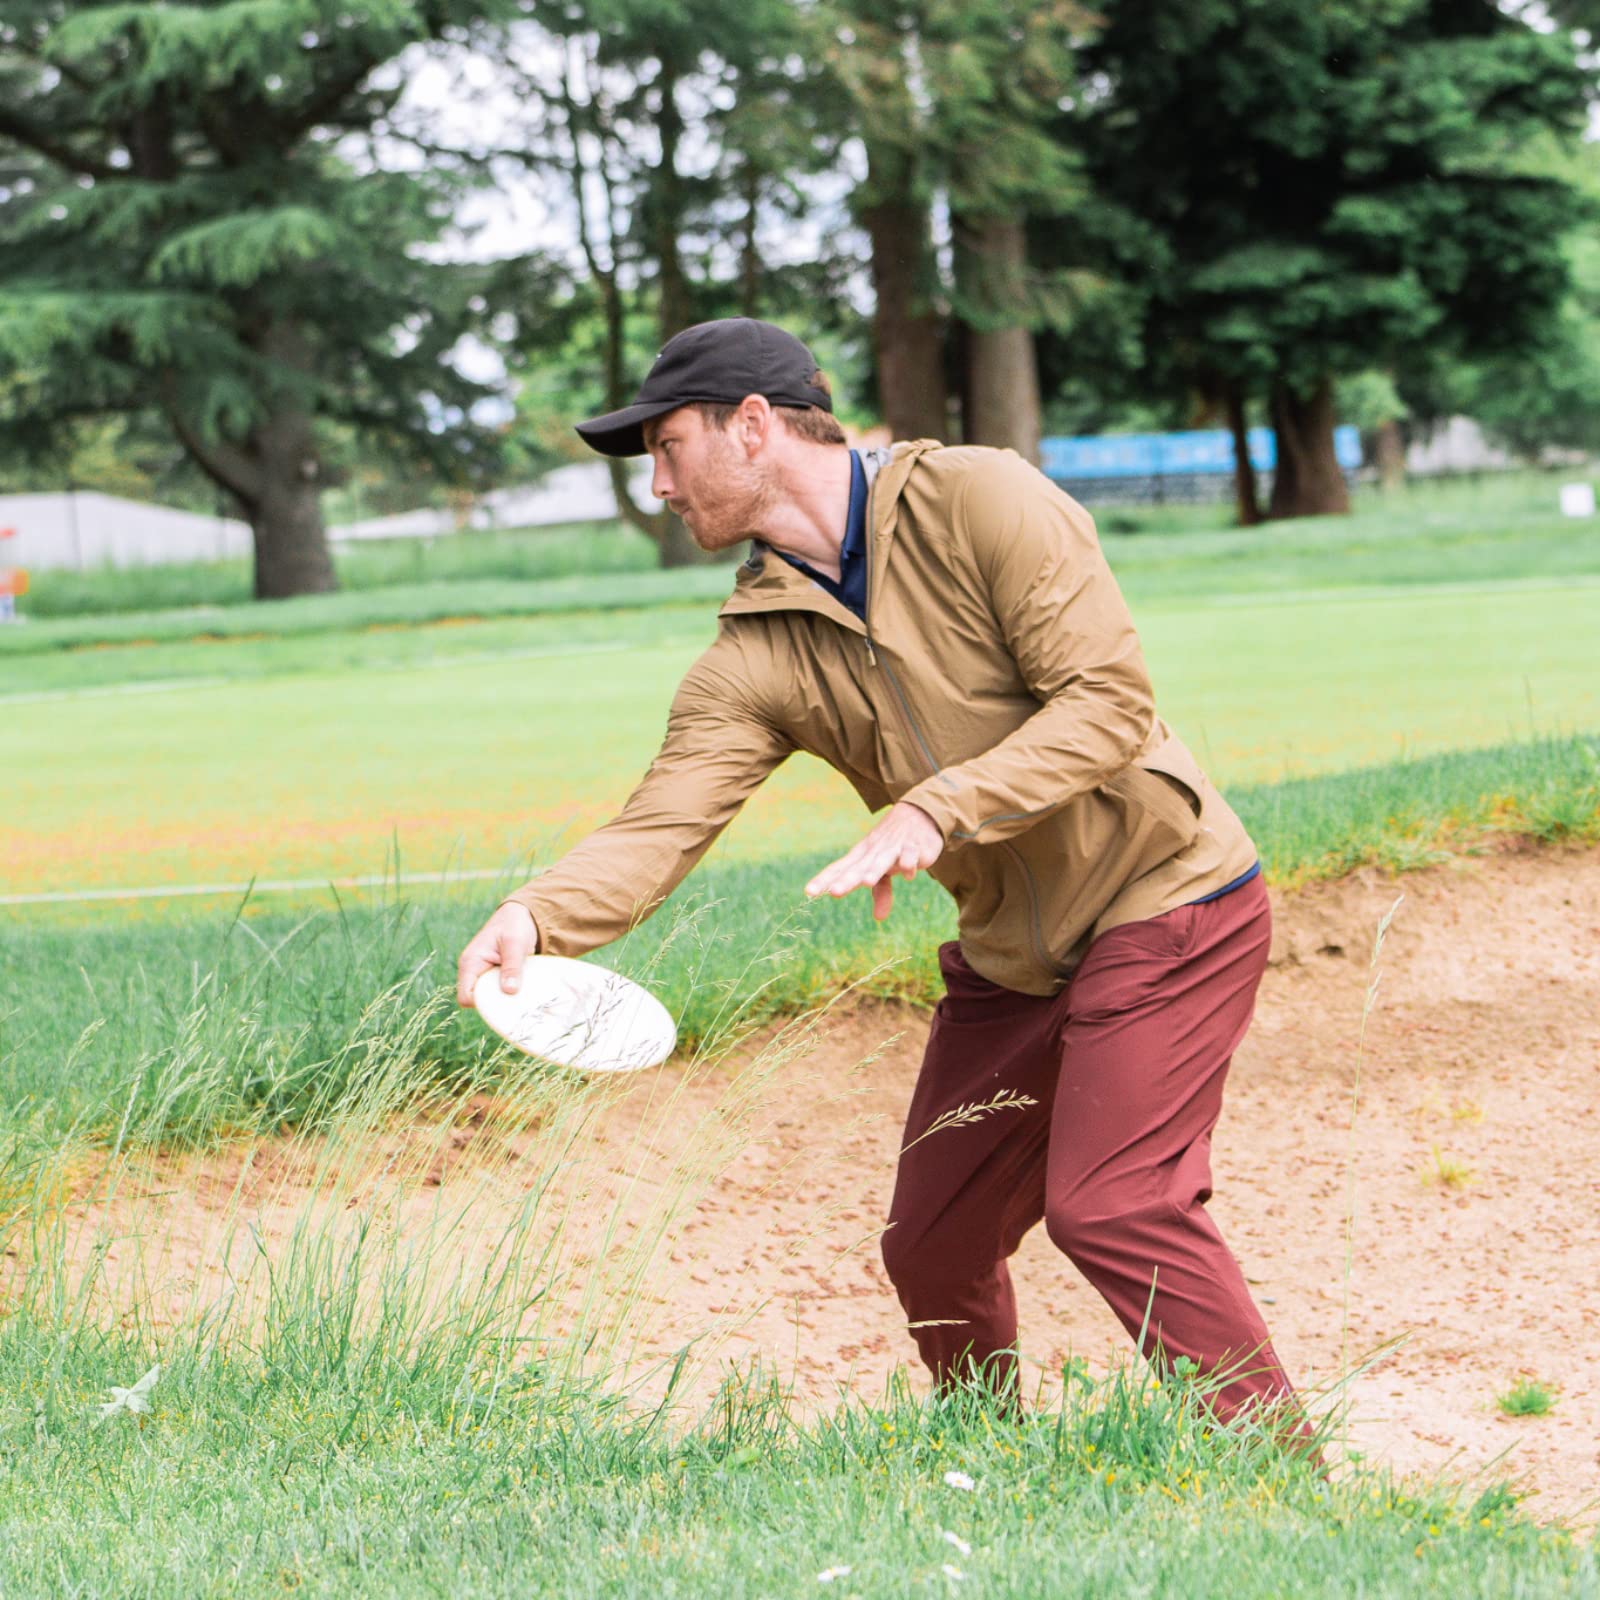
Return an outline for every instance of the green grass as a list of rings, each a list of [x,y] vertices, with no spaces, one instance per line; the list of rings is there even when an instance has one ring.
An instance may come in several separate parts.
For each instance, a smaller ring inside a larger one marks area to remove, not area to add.
[[[1576,736],[1511,743],[1229,791],[1228,796],[1259,848],[1269,879],[1285,884],[1340,876],[1361,866],[1374,865],[1393,872],[1429,865],[1501,835],[1517,835],[1549,843],[1592,841],[1600,835],[1600,737]]]
[[[12,893],[372,874],[393,846],[414,871],[487,867],[546,853],[612,814],[655,750],[672,686],[712,632],[714,606],[732,580],[725,568],[525,581],[473,579],[186,613],[69,618],[0,631],[0,689],[9,767],[0,817],[0,879]],[[1347,521],[1112,536],[1165,716],[1228,788],[1600,724],[1600,690],[1589,642],[1600,628],[1600,539],[1541,510],[1549,481],[1489,486],[1475,508],[1437,487]],[[801,756],[768,782],[712,852],[715,862],[847,848],[866,821],[846,783]],[[1343,587],[1310,591],[1294,587],[1313,578]],[[459,610],[505,614],[462,622]]]
[[[38,1115],[56,1129],[78,1120],[103,1132],[135,1108],[156,1127],[193,1124],[201,1102],[225,1125],[250,1126],[303,1117],[326,1085],[353,1071],[377,1031],[453,984],[455,957],[504,890],[527,876],[526,865],[508,863],[504,881],[473,889],[401,885],[375,897],[260,898],[238,916],[234,906],[137,918],[115,911],[36,907],[0,946],[0,1127]],[[746,1024],[823,1003],[850,983],[871,994],[930,1005],[939,992],[936,947],[955,932],[949,898],[926,878],[898,884],[891,918],[874,924],[864,895],[807,902],[802,887],[829,855],[806,853],[762,861],[726,861],[693,874],[655,917],[597,958],[648,981],[672,1010],[688,1043],[716,1038],[735,1018]],[[1423,866],[1515,834],[1557,843],[1600,839],[1600,740],[1572,738],[1519,744],[1234,791],[1229,796],[1255,839],[1271,880],[1290,884],[1371,864],[1392,870]],[[470,1014],[450,1015],[416,1056],[446,1074],[481,1065],[487,1036]]]
[[[0,812],[0,880],[14,893],[373,874],[396,843],[407,869],[486,868],[551,852],[612,815],[655,753],[675,683],[712,632],[711,614],[650,609],[611,616],[546,617],[454,627],[38,655],[5,662],[6,785]],[[1600,725],[1600,679],[1593,670],[1600,588],[1497,586],[1439,595],[1396,588],[1370,597],[1144,607],[1137,616],[1162,713],[1225,788]],[[847,849],[868,824],[849,784],[812,758],[798,755],[763,786],[712,851],[715,862]]]
[[[23,671],[20,659],[47,653],[119,645],[141,648],[153,643],[287,637],[364,628],[401,627],[460,618],[516,617],[577,611],[613,611],[710,601],[724,597],[732,586],[732,569],[719,566],[610,574],[581,574],[538,580],[479,578],[448,583],[415,583],[278,601],[49,617],[0,631],[0,662],[5,662],[8,683],[14,666]]]
[[[856,1404],[817,1424],[796,1427],[758,1393],[678,1436],[623,1416],[582,1392],[549,1392],[526,1376],[507,1381],[450,1368],[300,1375],[240,1361],[202,1371],[180,1354],[158,1387],[147,1426],[93,1425],[88,1408],[110,1382],[129,1383],[148,1352],[121,1340],[73,1352],[42,1415],[40,1370],[57,1348],[48,1334],[23,1328],[0,1340],[0,1390],[13,1398],[0,1430],[11,1460],[0,1585],[7,1595],[249,1596],[283,1592],[366,1596],[749,1597],[814,1594],[903,1597],[952,1592],[1049,1600],[1064,1594],[1277,1600],[1292,1595],[1592,1596],[1600,1591],[1595,1551],[1526,1521],[1504,1489],[1459,1497],[1362,1474],[1332,1489],[1256,1453],[1219,1448],[1174,1406],[1114,1384],[1063,1409],[1059,1421],[1011,1438],[975,1405]],[[967,1494],[943,1482],[948,1469],[965,1469],[979,1487]],[[850,1573],[822,1586],[817,1575],[843,1566]]]
[[[498,618],[444,619],[420,623],[381,621],[281,633],[201,636],[4,655],[0,706],[38,695],[60,696],[93,691],[127,692],[148,685],[212,685],[290,676],[347,675],[353,672],[423,670],[438,666],[507,663],[596,650],[627,651],[676,641],[691,649],[709,637],[712,602],[647,604],[615,611],[536,612]]]
[[[159,1161],[144,1153],[162,1111],[128,1104],[116,1152],[96,1162],[70,1141],[14,1138],[0,1147],[0,1228],[8,1311],[0,1323],[0,1592],[10,1595],[250,1596],[287,1589],[330,1595],[758,1596],[814,1592],[821,1571],[850,1567],[834,1593],[915,1596],[957,1582],[996,1595],[1121,1594],[1248,1597],[1323,1593],[1596,1595],[1596,1549],[1526,1519],[1504,1484],[1402,1486],[1352,1457],[1327,1482],[1253,1426],[1211,1426],[1204,1399],[1223,1380],[1118,1367],[1096,1376],[1080,1358],[1054,1373],[1023,1360],[1037,1412],[1021,1426],[999,1420],[981,1393],[919,1400],[904,1382],[808,1416],[758,1367],[725,1368],[710,1332],[642,1367],[629,1356],[649,1331],[632,1297],[716,1163],[700,1159],[673,1185],[592,1198],[593,1122],[608,1085],[487,1061],[439,1091],[410,1057],[433,1030],[438,1006],[377,1019],[359,1068],[323,1091],[329,1137],[275,1140],[258,1195],[243,1177],[196,1248],[196,1214],[175,1237],[169,1206],[188,1192],[192,1131],[176,1133]],[[746,1138],[788,1080],[782,1048],[743,1061],[704,1126]],[[474,1128],[484,1172],[518,1161],[513,1195],[468,1178],[430,1211],[407,1200],[459,1127]],[[100,1414],[105,1402],[159,1362],[146,1416]],[[1310,1399],[1324,1444],[1341,1436],[1345,1379]],[[682,1120],[670,1094],[644,1138]],[[626,1211],[639,1225],[626,1239],[614,1225]]]
[[[458,616],[500,616],[589,607],[605,609],[706,599],[724,592],[732,579],[727,567],[661,572],[652,568],[653,550],[642,536],[615,524],[576,528],[472,533],[434,540],[401,540],[341,547],[335,559],[346,594],[288,602],[252,603],[245,563],[72,574],[52,569],[38,574],[26,608],[35,620],[28,627],[0,632],[0,657],[100,642],[303,632]],[[1104,548],[1130,601],[1191,601],[1202,597],[1284,595],[1301,590],[1600,576],[1600,535],[1592,525],[1561,517],[1556,510],[1557,479],[1541,474],[1512,474],[1473,482],[1429,482],[1386,496],[1366,491],[1351,517],[1301,519],[1249,529],[1230,528],[1220,507],[1106,508],[1098,517]]]
[[[1532,1378],[1519,1378],[1509,1391],[1499,1397],[1497,1401],[1498,1409],[1507,1416],[1545,1416],[1554,1409],[1556,1392],[1553,1387]]]
[[[641,534],[613,521],[527,530],[472,531],[453,536],[334,542],[331,552],[341,588],[354,591],[488,579],[532,583],[571,576],[648,572],[658,565],[654,546]],[[78,572],[58,567],[37,572],[25,608],[34,617],[47,618],[196,607],[227,607],[252,603],[251,561],[243,559]]]

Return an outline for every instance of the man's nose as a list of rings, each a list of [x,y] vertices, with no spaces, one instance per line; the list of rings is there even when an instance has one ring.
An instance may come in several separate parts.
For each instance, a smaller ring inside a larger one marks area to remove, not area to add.
[[[651,488],[652,495],[659,500],[668,500],[673,494],[673,485],[671,476],[664,461],[657,458],[654,464]]]

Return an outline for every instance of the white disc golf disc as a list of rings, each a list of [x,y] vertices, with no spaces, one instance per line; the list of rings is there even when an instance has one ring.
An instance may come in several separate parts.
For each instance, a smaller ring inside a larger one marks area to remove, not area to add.
[[[482,973],[474,988],[475,1005],[486,1025],[524,1053],[589,1072],[632,1071],[659,1065],[671,1052],[677,1039],[674,1021],[662,1003],[645,988],[618,973],[592,963],[550,955],[528,956],[519,989],[508,995],[501,987],[499,966]]]

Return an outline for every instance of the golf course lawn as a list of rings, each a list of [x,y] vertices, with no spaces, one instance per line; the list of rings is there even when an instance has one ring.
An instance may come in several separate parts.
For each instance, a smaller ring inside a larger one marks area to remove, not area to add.
[[[656,916],[596,955],[650,985],[677,1020],[679,1049],[635,1124],[607,1086],[510,1053],[453,1000],[456,955],[499,895],[616,809],[652,757],[676,681],[714,632],[713,570],[540,578],[511,541],[418,553],[415,581],[281,603],[195,606],[182,574],[145,575],[146,610],[71,606],[0,637],[0,1257],[0,1594],[701,1596],[1007,1594],[1600,1596],[1600,1544],[1555,1520],[1576,1497],[1500,1455],[1421,1483],[1350,1447],[1330,1483],[1253,1432],[1215,1429],[1188,1381],[1051,1359],[1059,1402],[1019,1425],[974,1395],[924,1400],[898,1374],[881,1394],[856,1379],[859,1361],[910,1355],[867,1334],[895,1301],[865,1266],[887,1191],[903,1077],[941,986],[937,947],[954,932],[951,901],[921,874],[877,924],[861,896],[805,901],[802,884],[868,825],[845,782],[808,757],[787,763]],[[1523,1009],[1420,976],[1433,1010],[1406,1010],[1410,923],[1399,923],[1371,1035],[1382,931],[1430,862],[1480,893],[1439,913],[1447,944],[1490,903],[1527,920],[1528,875],[1495,896],[1478,878],[1537,859],[1560,900],[1600,840],[1600,556],[1591,533],[1522,517],[1508,485],[1479,513],[1455,489],[1358,519],[1267,530],[1124,532],[1125,583],[1163,713],[1235,801],[1277,895],[1368,867],[1361,917],[1284,919],[1318,964],[1286,968],[1258,1114],[1264,1226],[1301,1250],[1308,1232],[1281,1219],[1271,1162],[1319,1214],[1292,1281],[1339,1358],[1322,1425],[1337,1442],[1347,1386],[1433,1428],[1427,1388],[1342,1346],[1375,1249],[1405,1219],[1454,1265],[1477,1207],[1538,1221],[1559,1274],[1588,1219],[1567,1180],[1568,1236],[1509,1185],[1519,1172],[1550,1182],[1549,1141],[1473,1188],[1465,1139],[1527,1122],[1516,1042],[1484,1020]],[[735,1289],[790,1314],[787,1277],[761,1274],[781,1254],[812,1297],[851,1307],[850,1346],[806,1336],[847,1378],[835,1408],[795,1407],[776,1370],[727,1367],[716,1339],[671,1340],[677,1244],[699,1236],[701,1199],[737,1164],[751,1187],[727,1191],[773,1240],[748,1273],[719,1228],[715,1275],[691,1279],[742,1329]],[[1541,1325],[1514,1357],[1587,1463],[1593,1435]],[[1581,909],[1525,931],[1542,985],[1594,920]],[[1459,1405],[1508,1429],[1548,1426],[1506,1410],[1510,1362]],[[1456,1189],[1417,1179],[1405,1138],[1445,1137]],[[816,1007],[860,1024],[825,1073],[809,1045]],[[1575,986],[1565,1010],[1521,1018],[1549,1105],[1548,1017],[1593,1015]],[[644,1383],[609,1360],[644,1333],[673,1357]],[[1372,1211],[1376,1162],[1398,1160],[1405,1210]],[[168,888],[299,880],[301,890],[175,896]],[[1466,1080],[1452,1052],[1469,1032],[1481,1045],[1488,1087]],[[143,886],[151,897],[22,904],[31,897]],[[1553,1303],[1506,1273],[1506,1307]],[[441,870],[491,873],[497,881],[407,882]],[[379,886],[330,894],[328,880],[373,874]],[[852,1188],[802,1187],[848,1165]],[[1494,943],[1499,981],[1522,981]]]
[[[714,606],[706,603],[617,613],[463,622],[447,628],[107,648],[51,654],[44,682],[7,670],[5,780],[0,789],[0,890],[13,895],[383,873],[397,848],[402,871],[501,869],[512,875],[552,855],[613,812],[653,755],[676,680],[713,632]],[[1162,712],[1225,788],[1600,725],[1600,580],[1579,577],[1151,600],[1133,606]],[[867,820],[844,781],[807,756],[781,768],[729,829],[711,859],[750,860],[848,848]],[[152,650],[175,653],[157,682],[116,682],[115,657],[138,658],[148,680]],[[82,662],[87,686],[74,688],[68,662]]]

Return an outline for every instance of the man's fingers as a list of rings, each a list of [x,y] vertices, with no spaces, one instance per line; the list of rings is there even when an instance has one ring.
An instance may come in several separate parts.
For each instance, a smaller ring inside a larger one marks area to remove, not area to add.
[[[537,946],[538,935],[534,921],[527,911],[507,912],[503,907],[464,948],[458,962],[458,1003],[466,1008],[475,1005],[475,987],[485,972],[496,966],[501,968],[501,986],[508,994],[519,988],[524,965]]]
[[[871,888],[874,919],[881,922],[889,916],[892,910],[893,892],[893,876],[886,875],[872,884]]]
[[[502,969],[500,981],[502,990],[508,993],[514,992],[519,988],[525,962],[530,952],[531,940],[524,934],[517,932],[502,934],[499,950],[499,963]]]
[[[464,1007],[471,1007],[475,1004],[474,993],[477,981],[483,972],[496,963],[475,939],[463,952],[458,965],[458,1004]]]
[[[854,846],[846,855],[831,863],[815,876],[807,886],[805,891],[810,895],[845,892],[835,887],[846,877],[852,878],[852,887],[862,880],[854,875],[866,847],[866,840]]]
[[[813,897],[823,894],[841,896],[863,886],[871,886],[888,876],[914,877],[919,868],[917,850],[909,846],[897,852],[883,846],[853,861],[848,855],[826,868],[806,886],[806,893]]]
[[[887,915],[876,910],[880,903],[877,886],[885,879],[894,876],[914,877],[927,861],[936,858],[938,850],[929,848],[927,840],[919,843],[919,836],[933,831],[933,826],[923,813],[907,808],[917,820],[917,828],[908,837],[907,830],[910,825],[904,818],[882,825],[860,841],[845,855],[827,866],[806,885],[805,893],[812,898],[825,894],[841,897],[860,887],[873,888],[875,915]]]
[[[882,869],[868,858],[852,863],[847,857],[823,872],[807,886],[807,893],[813,896],[828,894],[839,897],[861,887],[872,883],[882,876]]]

